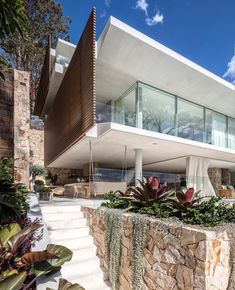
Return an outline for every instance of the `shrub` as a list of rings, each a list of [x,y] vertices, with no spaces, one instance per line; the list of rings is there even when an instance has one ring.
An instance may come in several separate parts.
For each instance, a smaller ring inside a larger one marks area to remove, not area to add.
[[[47,169],[44,167],[40,165],[30,165],[30,173],[32,177],[33,182],[34,182],[36,177],[39,176],[46,176],[47,174]]]
[[[199,196],[199,192],[194,193],[194,189],[190,188],[185,190],[167,191],[164,185],[164,191],[163,187],[159,187],[159,180],[157,179],[147,180],[147,183],[141,182],[142,188],[138,187],[128,189],[126,194],[120,193],[108,193],[107,197],[110,201],[102,204],[103,207],[124,209],[127,211],[133,211],[141,214],[145,214],[153,216],[157,218],[164,218],[175,217],[189,224],[195,224],[210,227],[229,222],[235,223],[235,203],[231,206],[222,202],[220,197],[212,197],[207,200],[205,200]]]
[[[14,158],[4,157],[0,159],[0,183],[12,183],[13,181],[14,163]]]
[[[62,246],[58,245],[49,244],[45,251],[37,252],[30,252],[31,244],[27,244],[27,242],[42,225],[37,223],[34,223],[22,229],[21,228],[18,223],[12,223],[0,229],[1,252],[0,289],[32,289],[32,286],[37,277],[54,272],[59,270],[61,265],[65,262],[71,260],[72,256],[72,252],[68,249]],[[28,246],[24,247],[26,243]]]

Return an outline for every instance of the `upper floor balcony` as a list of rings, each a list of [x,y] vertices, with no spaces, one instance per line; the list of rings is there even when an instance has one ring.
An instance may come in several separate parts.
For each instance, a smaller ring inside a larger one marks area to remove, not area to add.
[[[235,119],[231,117],[171,94],[148,85],[141,82],[137,82],[121,96],[115,101],[111,101],[105,104],[97,101],[97,123],[112,122],[161,133],[214,145],[225,148],[235,149]]]

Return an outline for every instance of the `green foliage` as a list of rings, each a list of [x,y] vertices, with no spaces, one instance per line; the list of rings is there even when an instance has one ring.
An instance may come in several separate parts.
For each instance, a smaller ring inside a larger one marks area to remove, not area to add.
[[[10,224],[0,229],[0,239],[1,243],[0,260],[1,267],[0,272],[0,289],[20,289],[24,282],[28,283],[23,289],[31,289],[31,286],[37,277],[47,274],[47,275],[53,273],[61,267],[66,261],[70,261],[72,257],[72,252],[63,246],[50,244],[45,251],[35,252],[30,252],[30,245],[25,248],[25,244],[42,225],[40,224],[34,223],[22,229],[21,229],[19,225],[15,223],[16,224]],[[28,275],[31,276],[33,272],[34,277],[29,283],[26,279]]]
[[[117,285],[119,273],[120,260],[121,254],[121,247],[122,225],[122,211],[118,210],[113,210],[107,209],[104,213],[105,235],[105,249],[108,260],[109,275],[110,281],[112,285],[112,289],[116,290],[117,289]]]
[[[0,53],[6,58],[13,68],[30,72],[30,77],[31,109],[33,106],[34,102],[40,79],[42,65],[43,65],[45,53],[45,49],[48,42],[48,36],[51,35],[52,39],[52,46],[54,49],[58,38],[60,38],[69,41],[69,27],[72,20],[68,17],[64,17],[61,4],[54,0],[23,0],[24,12],[28,20],[30,29],[27,30],[23,29],[24,38],[22,39],[21,35],[17,32],[0,44],[2,49]],[[3,2],[9,2],[14,0],[6,0]]]
[[[34,184],[38,186],[43,186],[44,185],[44,181],[42,180],[35,180],[35,183]]]
[[[24,13],[23,0],[0,0],[0,40],[4,41],[9,37],[13,35],[16,31],[20,34],[21,37],[23,37],[23,29],[27,30],[28,28],[28,24],[27,19]],[[2,57],[0,57],[0,78],[5,81],[5,76],[3,72],[4,69],[7,65],[7,61]]]
[[[138,210],[138,213],[143,214],[152,215],[150,216],[155,216],[157,218],[169,218],[171,215],[172,211],[170,211],[170,208],[166,204],[156,203],[152,205],[147,207],[143,207]]]
[[[15,184],[17,185],[11,185],[10,190],[12,191],[1,192],[0,195],[0,209],[1,207],[0,214],[1,222],[3,222],[14,216],[18,216],[18,217],[26,215],[27,212],[29,208],[28,199],[28,191],[25,186]]]
[[[17,31],[23,36],[23,29],[27,29],[28,27],[27,19],[26,18],[24,12],[23,0],[0,0],[0,39],[4,39],[9,36],[13,34]]]
[[[59,282],[58,290],[86,290],[78,284],[77,283],[75,284],[70,283],[70,282],[65,279],[63,279],[61,278]],[[49,288],[48,288],[45,290],[54,290]]]
[[[213,197],[206,201],[202,202],[190,208],[188,208],[186,212],[182,214],[183,215],[179,218],[183,221],[187,223],[200,225],[208,227],[213,227],[220,224],[225,223],[232,222],[230,223],[235,223],[235,207],[233,203],[232,207],[231,207],[222,202],[220,197]]]
[[[143,257],[143,252],[147,235],[147,224],[144,217],[140,215],[133,215],[132,218],[132,231],[133,235],[132,240],[133,245],[132,248],[132,289],[135,290],[141,290],[142,288],[142,279]]]
[[[44,167],[40,165],[34,164],[32,165],[30,165],[30,173],[33,179],[33,182],[37,176],[46,176],[47,174],[47,169]]]
[[[134,193],[128,195],[117,193],[109,192],[106,197],[111,201],[109,202],[102,203],[102,206],[112,209],[123,209],[126,211],[133,211],[137,213],[149,215],[158,218],[164,218],[175,217],[188,224],[195,224],[208,227],[212,227],[224,223],[229,223],[227,222],[235,223],[235,205],[228,205],[222,202],[220,197],[212,197],[206,200],[205,200],[198,196],[199,192],[194,193],[194,190],[191,188],[184,191],[180,190],[174,191],[166,191],[162,194],[158,195],[155,199],[151,197],[151,189],[147,190],[142,183],[142,188],[132,188],[127,191],[129,193]]]
[[[0,160],[0,184],[3,183],[12,183],[13,181],[14,162],[14,158],[4,157]]]

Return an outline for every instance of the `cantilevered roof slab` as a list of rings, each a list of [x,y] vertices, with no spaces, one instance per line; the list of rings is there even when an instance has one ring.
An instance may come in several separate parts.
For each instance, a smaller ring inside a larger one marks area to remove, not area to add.
[[[185,161],[187,156],[198,156],[208,158],[212,160],[211,165],[213,168],[217,164],[235,171],[235,150],[219,147],[212,145],[168,135],[127,126],[114,123],[98,124],[87,132],[85,136],[50,164],[49,167],[70,168],[81,168],[90,161],[90,143],[91,141],[93,161],[98,163],[105,168],[122,168],[124,160],[125,145],[127,148],[127,152],[126,163],[128,168],[133,168],[135,165],[135,149],[143,149],[143,168],[150,171],[163,170],[166,172],[181,172],[185,170]]]
[[[118,20],[111,17],[99,39],[97,45],[97,99],[103,100],[104,97],[108,100],[117,98],[134,82],[138,80],[171,93],[205,106],[235,118],[235,86],[168,48]]]

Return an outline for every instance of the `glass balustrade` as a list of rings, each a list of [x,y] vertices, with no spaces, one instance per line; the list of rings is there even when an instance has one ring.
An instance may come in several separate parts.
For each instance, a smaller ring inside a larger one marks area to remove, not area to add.
[[[235,150],[235,119],[184,99],[140,82],[137,82],[126,92],[116,100],[105,103],[97,102],[97,123],[113,122],[125,125],[188,139],[206,143]]]

